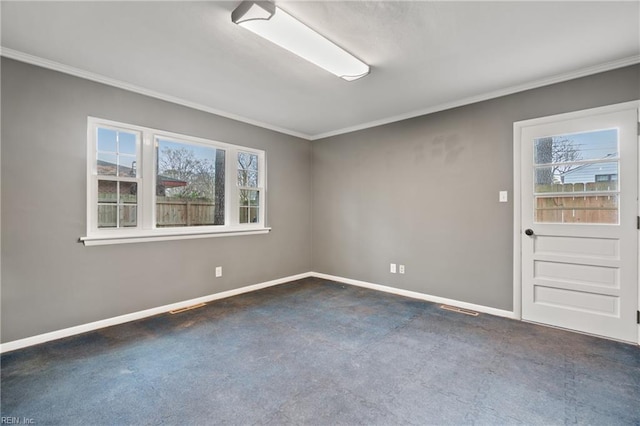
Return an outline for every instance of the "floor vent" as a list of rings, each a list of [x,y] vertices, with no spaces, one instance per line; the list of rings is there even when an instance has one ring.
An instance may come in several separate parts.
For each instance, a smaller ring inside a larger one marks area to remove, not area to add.
[[[178,309],[169,311],[170,314],[176,314],[184,312],[190,310],[202,307],[206,305],[205,303],[201,303],[199,304],[193,305]]]
[[[443,309],[451,311],[460,313],[471,316],[477,316],[480,314],[477,312],[473,311],[462,308],[457,307],[448,305],[441,305],[440,308]]]

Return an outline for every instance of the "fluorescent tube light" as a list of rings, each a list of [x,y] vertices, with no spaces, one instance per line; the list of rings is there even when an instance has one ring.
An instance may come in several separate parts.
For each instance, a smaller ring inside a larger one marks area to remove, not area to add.
[[[363,77],[369,73],[370,67],[341,48],[326,38],[305,25],[269,1],[243,1],[232,13],[232,21],[241,26],[312,63],[348,81],[352,81]]]

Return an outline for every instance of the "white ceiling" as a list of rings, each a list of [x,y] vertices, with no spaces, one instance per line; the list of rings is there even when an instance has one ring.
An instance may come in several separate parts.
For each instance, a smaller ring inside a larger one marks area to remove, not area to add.
[[[372,66],[371,75],[348,83],[231,23],[230,14],[240,2],[1,2],[1,42],[3,55],[92,78],[284,132],[311,139],[367,127],[625,65],[640,62],[640,1],[616,2],[418,2],[388,1],[276,2],[281,7]]]

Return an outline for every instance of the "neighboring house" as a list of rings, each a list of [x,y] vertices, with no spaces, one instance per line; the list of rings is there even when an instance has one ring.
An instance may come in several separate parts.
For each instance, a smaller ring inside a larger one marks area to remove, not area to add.
[[[188,182],[162,175],[157,175],[156,192],[156,196],[166,196],[166,188],[174,188],[187,186]],[[98,160],[97,162],[98,174],[106,176],[115,176],[119,167],[114,163]],[[99,193],[103,196],[111,193],[115,194],[117,190],[115,182],[103,181],[105,184],[99,184],[100,188]],[[136,194],[136,183],[120,181],[120,194]],[[134,177],[136,173],[136,164],[134,161],[131,167],[120,165],[120,176],[127,176]]]
[[[563,183],[581,183],[604,182],[612,182],[618,180],[618,162],[609,162],[607,163],[602,163],[588,164],[577,167],[567,172],[562,175]]]
[[[187,185],[188,182],[173,178],[162,175],[157,175],[156,188],[156,196],[166,196],[166,189],[169,188],[183,187]]]

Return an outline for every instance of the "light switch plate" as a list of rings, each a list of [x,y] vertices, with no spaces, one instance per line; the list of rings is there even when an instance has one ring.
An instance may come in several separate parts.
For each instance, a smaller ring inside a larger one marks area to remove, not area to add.
[[[499,202],[508,202],[508,191],[500,191],[499,194]]]

